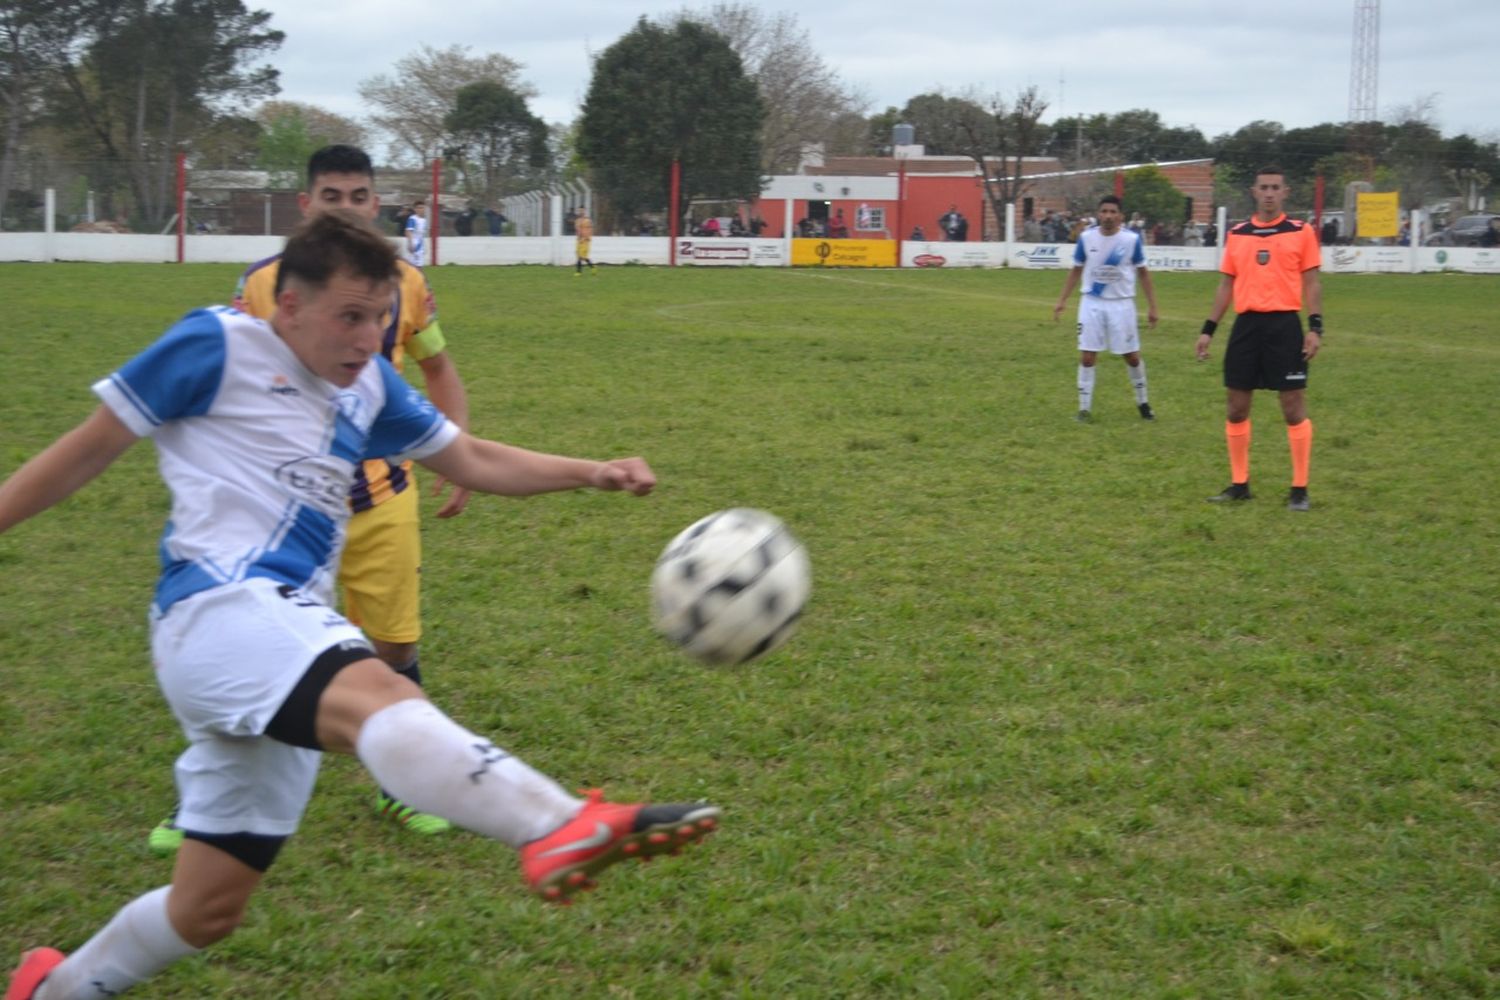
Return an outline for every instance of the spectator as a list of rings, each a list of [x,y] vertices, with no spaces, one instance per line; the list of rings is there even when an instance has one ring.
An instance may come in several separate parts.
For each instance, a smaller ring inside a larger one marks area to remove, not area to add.
[[[718,237],[722,235],[721,226],[718,218],[711,216],[704,221],[702,228],[702,235],[706,237]]]
[[[767,228],[767,223],[764,219],[757,215],[752,217],[749,224],[750,235],[753,237],[759,237],[763,231]]]
[[[957,241],[961,239],[958,234],[963,223],[963,216],[957,209],[955,204],[950,204],[949,210],[938,219],[939,230],[944,234],[944,238],[948,241]]]
[[[921,225],[916,225],[913,230],[909,238],[911,241],[926,241],[927,238]]]
[[[1184,229],[1184,245],[1190,247],[1200,247],[1204,245],[1202,227],[1194,220],[1189,220]]]
[[[472,205],[468,205],[454,217],[454,230],[457,236],[473,236],[473,225],[478,213]]]
[[[508,221],[505,215],[495,207],[491,206],[485,210],[484,214],[487,220],[489,235],[494,236],[499,236],[503,234],[505,225]]]
[[[834,239],[846,239],[849,235],[849,230],[841,208],[835,211],[835,214],[829,225],[828,234],[829,238]]]
[[[1025,220],[1022,231],[1022,241],[1032,243],[1039,243],[1043,241],[1042,228],[1039,222],[1034,216]]]
[[[1489,248],[1500,246],[1500,216],[1490,218],[1488,229],[1479,238],[1478,246]]]
[[[1203,245],[1207,247],[1216,247],[1218,232],[1216,223],[1211,221],[1204,229],[1203,238]]]

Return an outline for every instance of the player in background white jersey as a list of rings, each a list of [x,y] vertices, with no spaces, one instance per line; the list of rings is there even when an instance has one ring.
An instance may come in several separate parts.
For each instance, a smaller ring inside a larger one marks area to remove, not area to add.
[[[426,247],[429,224],[426,215],[426,201],[419,198],[413,203],[411,215],[407,217],[404,230],[407,262],[420,268],[426,264]]]
[[[1082,282],[1078,326],[1078,346],[1080,354],[1077,382],[1079,397],[1078,419],[1083,422],[1091,420],[1097,354],[1104,350],[1123,356],[1141,418],[1153,421],[1154,413],[1148,400],[1146,373],[1141,354],[1135,299],[1137,275],[1147,297],[1149,325],[1154,328],[1158,320],[1158,308],[1139,233],[1122,226],[1123,215],[1119,198],[1108,194],[1098,203],[1098,224],[1081,233],[1074,252],[1074,262],[1053,312],[1054,322],[1060,317],[1073,290]]]
[[[0,534],[61,501],[103,472],[142,436],[154,441],[173,504],[160,549],[162,569],[150,620],[157,681],[191,744],[176,764],[185,839],[170,882],[131,901],[69,957],[50,947],[28,951],[10,979],[6,1000],[114,996],[231,933],[283,843],[299,824],[324,750],[356,755],[381,785],[412,805],[518,849],[525,880],[543,899],[565,900],[618,860],[672,852],[714,830],[720,812],[707,804],[634,805],[605,802],[596,790],[583,802],[488,739],[464,729],[431,704],[420,687],[376,657],[362,633],[329,606],[355,469],[365,457],[411,457],[458,485],[491,494],[524,495],[586,487],[645,495],[656,485],[651,468],[639,457],[600,462],[528,451],[464,433],[398,376],[379,350],[399,275],[394,249],[369,221],[350,211],[332,211],[307,219],[285,244],[269,324],[229,309],[197,310],[94,388],[103,405],[0,484]],[[271,993],[301,995],[289,985]]]

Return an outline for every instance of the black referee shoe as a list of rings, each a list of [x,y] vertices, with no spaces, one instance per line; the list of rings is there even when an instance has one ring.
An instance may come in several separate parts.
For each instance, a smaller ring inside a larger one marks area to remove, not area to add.
[[[1293,511],[1310,511],[1310,504],[1306,487],[1291,487],[1287,499],[1287,509]]]
[[[1212,503],[1221,503],[1251,500],[1252,496],[1247,482],[1242,484],[1232,483],[1220,493],[1206,499]]]

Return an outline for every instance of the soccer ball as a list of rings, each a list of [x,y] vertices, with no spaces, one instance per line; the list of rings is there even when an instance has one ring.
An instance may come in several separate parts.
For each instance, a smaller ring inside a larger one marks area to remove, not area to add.
[[[696,659],[715,664],[745,663],[780,646],[792,633],[810,592],[810,566],[806,550],[777,517],[757,509],[732,508],[706,516],[685,529],[667,545],[658,560],[650,581],[655,629]]]

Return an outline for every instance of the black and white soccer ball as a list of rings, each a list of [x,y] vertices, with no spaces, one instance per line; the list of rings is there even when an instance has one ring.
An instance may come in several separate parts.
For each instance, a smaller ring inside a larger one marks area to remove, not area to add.
[[[658,560],[650,582],[655,629],[696,659],[715,664],[746,663],[782,645],[795,629],[811,590],[810,564],[805,548],[776,516],[750,508],[732,508],[706,516],[685,529],[667,545]]]

